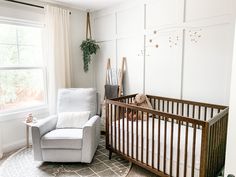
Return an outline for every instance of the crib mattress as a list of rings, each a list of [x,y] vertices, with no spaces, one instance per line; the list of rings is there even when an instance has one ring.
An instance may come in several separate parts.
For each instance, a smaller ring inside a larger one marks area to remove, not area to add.
[[[164,160],[166,163],[165,170],[168,175],[170,171],[171,137],[171,122],[160,120],[160,148],[158,145],[158,128],[159,120],[157,119],[154,120],[154,134],[152,133],[153,127],[153,123],[152,119],[149,119],[148,124],[148,133],[147,130],[147,121],[143,121],[143,126],[141,120],[137,121],[133,121],[133,126],[131,121],[129,121],[125,118],[112,123],[112,136],[113,148],[116,143],[116,149],[121,151],[127,155],[132,156],[132,150],[133,152],[133,157],[137,160],[141,161],[142,153],[143,155],[143,162],[147,164],[147,150],[148,152],[148,165],[152,166],[152,155],[154,152],[154,167],[157,168],[158,166],[158,148],[160,152],[159,163],[159,167],[161,171],[164,171]],[[185,149],[186,139],[187,139],[187,176],[191,176],[192,172],[192,158],[194,155],[195,161],[194,170],[195,176],[199,176],[200,162],[200,158],[201,136],[202,134],[201,129],[196,129],[196,136],[195,151],[193,154],[193,139],[194,129],[189,126],[188,129],[188,139],[186,136],[186,129],[187,129],[185,125],[180,125],[180,138],[179,155],[180,153],[179,162],[179,175],[183,177],[184,169]],[[177,166],[178,142],[178,129],[179,125],[175,122],[173,125],[173,148],[172,172],[172,176],[176,176]],[[166,144],[166,154],[166,158],[164,159],[164,144]],[[164,139],[165,135],[165,125],[166,127],[166,143],[165,143]],[[153,136],[154,138],[154,147],[152,150],[152,146]],[[143,152],[142,149],[141,138],[143,138]],[[129,150],[127,154],[127,144],[129,143]],[[141,127],[143,127],[143,134],[142,135]],[[123,140],[123,133],[124,134],[124,142]],[[111,136],[111,130],[110,132],[110,138]],[[131,149],[133,144],[133,150]],[[116,133],[115,130],[115,125],[116,127]],[[119,136],[120,138],[120,144],[119,141]],[[124,121],[124,126],[122,125]],[[120,131],[118,130],[120,126]],[[123,147],[123,142],[125,143]],[[136,147],[138,143],[138,148]]]

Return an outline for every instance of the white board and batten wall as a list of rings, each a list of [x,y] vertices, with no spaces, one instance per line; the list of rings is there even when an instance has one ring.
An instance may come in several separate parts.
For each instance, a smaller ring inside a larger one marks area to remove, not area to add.
[[[99,43],[101,48],[96,56],[94,65],[96,86],[101,95],[101,99],[103,99],[104,91],[106,64],[108,58],[111,58],[112,66],[120,68],[122,57],[126,57],[127,61],[125,70],[124,83],[125,94],[141,92],[169,97],[179,98],[212,103],[228,105],[229,101],[230,80],[234,30],[233,11],[232,0],[140,0],[126,2],[117,6],[95,12],[92,14],[93,20],[94,37]]]

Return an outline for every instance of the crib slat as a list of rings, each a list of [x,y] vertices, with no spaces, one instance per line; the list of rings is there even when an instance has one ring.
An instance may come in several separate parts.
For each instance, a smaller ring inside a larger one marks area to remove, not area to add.
[[[199,106],[198,113],[198,119],[201,120],[201,106]],[[200,128],[199,124],[198,127],[199,128]]]
[[[206,122],[207,118],[207,107],[205,105],[204,110],[204,119]]]
[[[136,112],[136,117],[137,115],[136,122],[136,160],[138,160],[138,150],[139,144],[138,139],[139,133],[138,135],[139,130],[138,123],[139,118],[138,120],[139,113],[137,109]]]
[[[111,121],[111,147],[113,147],[113,127],[114,129],[113,124],[113,105],[111,105],[110,119]]]
[[[155,115],[152,114],[152,168],[154,168],[154,152],[155,154],[154,149],[154,137],[155,123]]]
[[[221,164],[220,164],[221,166],[224,160],[224,158],[223,151],[224,153],[223,148],[223,143],[221,143],[220,147],[220,151],[219,156],[220,154],[220,160]],[[224,128],[223,121],[224,118],[220,120],[220,128],[219,129],[223,131],[221,132],[224,132]],[[223,142],[224,136],[223,138],[224,134],[224,133],[219,134],[221,135],[220,140],[220,142]]]
[[[129,115],[129,111],[127,108],[127,116],[126,114],[127,118],[127,146],[126,144],[127,148],[127,156],[129,156],[129,120],[128,119]]]
[[[164,117],[165,124],[164,125],[164,156],[163,160],[164,168],[164,173],[166,173],[166,150],[167,146],[166,143],[167,129],[167,119],[168,118]]]
[[[198,113],[198,119],[201,120],[201,106],[199,106]]]
[[[158,99],[158,112],[160,109],[160,99]]]
[[[114,119],[115,127],[115,132],[114,132],[115,134],[114,139],[115,137],[115,141],[114,144],[115,142],[114,149],[117,149],[117,107],[118,106],[114,105],[114,117],[115,121]]]
[[[207,166],[208,164],[208,169],[209,173],[207,174],[212,174],[211,165],[212,161],[211,157],[212,153],[212,126],[210,126],[209,137],[209,153],[208,157],[209,155],[208,159],[209,158],[208,162]]]
[[[122,143],[123,142],[122,144],[123,154],[125,154],[125,127],[124,122],[125,116],[124,111],[125,113],[125,109],[123,106],[122,117],[122,128],[123,132],[122,137],[123,135],[122,141],[123,139]]]
[[[106,119],[105,117],[106,121],[106,147],[108,147],[109,143],[109,131],[110,133],[109,128],[109,104],[106,104]]]
[[[191,176],[194,177],[194,173],[195,163],[195,156],[196,142],[196,124],[194,124],[193,127],[193,138],[192,153],[192,163]]]
[[[177,102],[177,111],[176,109],[177,113],[175,114],[179,115],[179,102]]]
[[[120,140],[121,142],[120,134],[121,136],[120,131],[120,113],[121,115],[120,111],[121,107],[118,106],[118,150],[120,153]]]
[[[184,165],[184,177],[186,177],[187,171],[187,165],[188,161],[187,163],[188,157],[188,128],[189,124],[187,121],[186,125],[186,129],[185,140],[185,150]]]
[[[188,103],[187,105],[187,117],[189,117],[189,109],[190,105]]]
[[[143,151],[144,153],[143,148],[143,127],[144,129],[143,124],[143,112],[142,110],[141,117],[142,121],[141,122],[141,161],[143,164]]]
[[[147,116],[147,124],[146,131],[147,129],[146,136],[146,144],[147,142],[146,147],[146,163],[148,166],[148,159],[149,145],[149,113],[145,112],[145,113]]]
[[[177,167],[175,168],[177,168],[176,172],[176,176],[179,177],[179,168],[180,154],[180,145],[181,131],[181,121],[178,121],[178,139],[177,146],[178,144],[177,151]]]
[[[161,116],[158,116],[158,152],[157,165],[157,169],[160,170],[160,153],[161,139],[161,134],[160,136],[161,132]]]
[[[217,164],[217,162],[216,159],[217,161],[216,157],[217,153],[216,155],[217,141],[216,129],[217,131],[216,127],[217,129],[217,121],[213,126],[213,143],[214,141],[213,148],[213,153],[212,158],[213,164]],[[214,174],[218,173],[216,172],[217,168],[213,168],[213,174]]]
[[[214,156],[215,142],[215,135],[214,137],[215,131],[215,124],[214,124],[211,126],[212,130],[212,141],[211,146],[212,144],[211,152],[211,166],[210,164],[211,169],[210,167],[211,171],[210,169],[212,176],[214,173],[214,166],[213,168],[212,164],[214,164]]]
[[[221,151],[222,153],[221,149],[222,151],[222,144],[221,146],[222,138],[222,133],[218,135],[219,148],[217,153],[218,155],[218,160],[219,158],[218,163],[218,167],[221,166],[222,160]],[[217,130],[223,130],[222,124],[222,120],[223,119],[219,120],[219,126]]]
[[[169,113],[169,99],[167,102],[167,113]]]
[[[171,112],[173,115],[174,111],[174,103],[176,102],[172,101],[172,110]]]
[[[173,161],[173,139],[174,125],[173,127],[174,123],[174,119],[171,119],[171,140],[170,145],[171,143],[170,152],[170,176],[172,176],[173,168],[173,163],[172,165]]]
[[[220,150],[221,146],[220,144],[221,136],[219,135],[217,135],[217,169],[219,169],[221,164],[220,154]],[[219,120],[217,124],[217,130],[221,130],[221,120]]]
[[[154,100],[154,104],[153,108],[156,109],[157,104],[157,100],[155,98]]]
[[[213,118],[214,108],[211,108],[211,118]]]
[[[132,118],[131,123],[131,158],[133,158],[133,154],[134,144],[134,138],[133,125],[134,117],[133,119],[134,113],[133,109],[131,113],[132,117],[131,115]]]
[[[217,130],[219,130],[219,121],[217,121],[216,126],[215,136],[216,138],[216,150],[215,154],[217,154],[213,157],[215,157],[215,160],[217,167],[216,169],[218,169],[219,165],[219,161],[218,157],[219,151],[218,153],[219,147],[219,136],[217,136]]]
[[[162,100],[162,110],[164,113],[165,109],[165,100]]]
[[[193,111],[192,118],[195,118],[195,105],[193,105]]]

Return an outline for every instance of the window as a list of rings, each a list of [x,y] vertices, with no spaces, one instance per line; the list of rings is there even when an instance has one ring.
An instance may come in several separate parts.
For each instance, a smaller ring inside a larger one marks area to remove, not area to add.
[[[27,108],[42,105],[44,105],[46,101],[45,86],[45,69],[43,64],[42,51],[42,29],[37,27],[18,26],[14,25],[4,24],[0,24],[0,113],[13,110]]]

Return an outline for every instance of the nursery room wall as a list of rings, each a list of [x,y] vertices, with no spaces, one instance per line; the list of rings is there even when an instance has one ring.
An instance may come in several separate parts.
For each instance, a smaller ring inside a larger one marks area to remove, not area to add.
[[[138,0],[124,3],[118,6],[98,11],[93,13],[94,37],[99,43],[101,48],[95,59],[95,73],[96,86],[101,95],[102,101],[104,93],[105,75],[107,59],[111,57],[112,67],[120,67],[122,57],[127,57],[124,82],[124,90],[125,94],[141,92],[169,97],[187,99],[204,102],[209,102],[219,104],[229,104],[229,98],[231,67],[234,29],[233,10],[232,0],[179,0]]]
[[[93,87],[93,75],[91,72],[84,74],[83,70],[82,55],[79,46],[85,37],[85,32],[86,12],[81,10],[75,9],[70,9],[72,13],[71,16],[71,54],[72,66],[71,70],[72,74],[72,87]],[[40,118],[45,118],[48,114],[48,109],[45,105],[45,107],[38,109],[8,114],[0,114],[0,157],[3,152],[7,152],[22,146],[25,145],[25,126],[22,122],[25,118],[26,115],[31,111],[35,117]],[[26,21],[30,21],[43,26],[44,20],[44,13],[43,9],[35,8],[3,1],[4,0],[0,0],[0,18],[2,22],[8,18],[12,18],[10,21],[14,19]],[[26,2],[30,3],[42,5],[44,4],[39,1],[35,1],[31,0]]]

